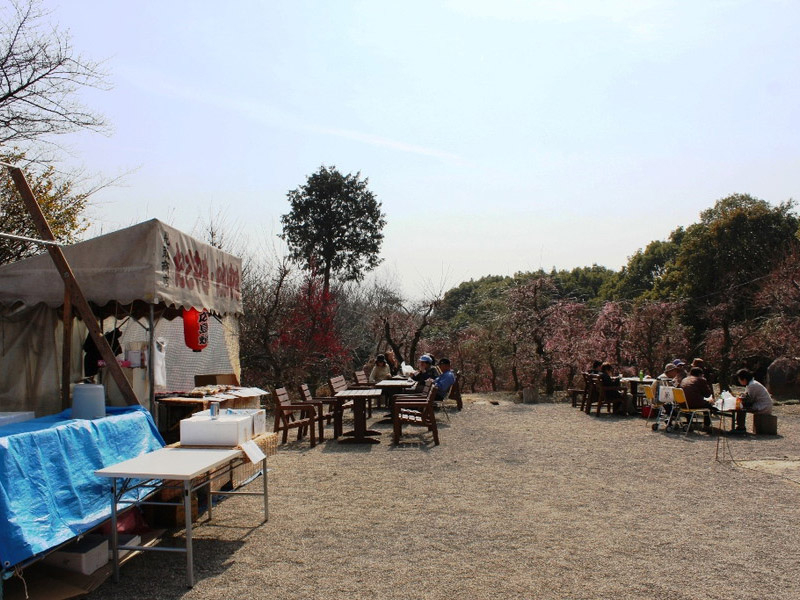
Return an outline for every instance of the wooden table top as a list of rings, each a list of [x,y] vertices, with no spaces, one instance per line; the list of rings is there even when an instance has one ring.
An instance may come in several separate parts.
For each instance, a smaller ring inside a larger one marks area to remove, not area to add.
[[[414,380],[400,379],[388,379],[372,384],[377,388],[406,388],[411,386],[415,384]]]
[[[382,395],[382,390],[378,389],[348,389],[337,392],[334,397],[341,398],[347,398],[370,397],[378,396]]]

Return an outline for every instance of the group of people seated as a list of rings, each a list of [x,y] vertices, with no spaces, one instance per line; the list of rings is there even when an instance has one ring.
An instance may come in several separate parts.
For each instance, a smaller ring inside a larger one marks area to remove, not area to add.
[[[414,381],[415,385],[410,391],[417,394],[422,391],[428,379],[432,379],[437,391],[437,401],[445,398],[455,381],[455,376],[451,369],[451,361],[447,358],[443,358],[438,361],[438,366],[432,354],[423,354],[418,361],[418,369],[410,375],[410,379]],[[369,383],[375,383],[392,377],[401,370],[393,351],[389,350],[376,356],[375,361],[368,378]]]
[[[714,413],[718,412],[713,402],[715,396],[712,386],[705,376],[705,365],[703,359],[696,358],[692,361],[688,374],[685,369],[685,363],[679,359],[667,364],[663,372],[658,378],[661,383],[667,382],[683,390],[685,395],[687,408],[692,409],[709,409]],[[735,432],[742,432],[746,430],[745,421],[747,412],[755,414],[771,414],[773,403],[771,396],[765,386],[756,380],[749,369],[743,368],[736,372],[736,380],[740,386],[745,386],[745,392],[742,398],[742,410],[735,411]],[[704,417],[704,426],[707,431],[711,429],[710,417],[707,413]]]
[[[657,385],[669,385],[684,390],[687,408],[694,409],[708,408],[714,413],[718,412],[713,402],[715,396],[712,386],[706,376],[706,366],[702,358],[694,358],[687,372],[686,363],[678,358],[665,365],[663,373],[657,377]],[[746,389],[742,400],[742,410],[735,411],[735,431],[741,432],[745,430],[746,413],[763,414],[771,414],[773,404],[772,399],[766,387],[756,380],[750,370],[743,368],[736,372],[736,381]],[[599,376],[606,393],[606,397],[612,399],[614,412],[618,414],[634,414],[635,410],[633,400],[620,385],[620,377],[613,377],[613,364],[606,362],[594,361],[588,372]],[[710,416],[706,413],[704,425],[705,429],[710,431]]]

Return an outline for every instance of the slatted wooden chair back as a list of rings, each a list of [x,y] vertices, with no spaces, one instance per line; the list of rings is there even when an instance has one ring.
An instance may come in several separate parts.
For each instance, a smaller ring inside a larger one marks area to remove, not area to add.
[[[612,412],[614,398],[609,393],[611,390],[604,386],[601,376],[597,376],[595,380],[595,387],[597,395],[597,416],[600,416],[602,407],[605,403],[608,413]]]
[[[435,445],[439,445],[438,429],[434,409],[434,405],[437,395],[437,389],[435,385],[431,385],[427,397],[423,400],[412,401],[396,400],[393,406],[393,435],[395,444],[399,444],[399,439],[402,433],[402,425],[411,425],[425,427],[432,432]]]
[[[322,431],[324,424],[334,423],[334,438],[338,438],[342,431],[342,419],[344,410],[352,410],[353,405],[352,401],[344,401],[330,396],[322,397],[314,397],[307,383],[300,386],[300,390],[302,401],[317,404],[322,404],[325,409],[319,412],[318,418],[320,422],[320,440],[324,439]]]
[[[463,402],[461,392],[461,372],[455,372],[455,379],[453,384],[451,387],[449,397],[455,401],[459,411],[463,408]]]
[[[581,407],[588,415],[591,411],[592,405],[597,402],[598,397],[597,386],[597,382],[599,379],[599,375],[587,373],[583,373],[584,377],[585,385],[588,386],[588,390],[582,403]]]
[[[347,389],[347,383],[344,377],[340,375],[329,379],[329,383],[331,391],[331,396],[335,396],[339,392]]]
[[[283,406],[286,405],[291,404],[291,401],[288,392],[285,387],[275,388],[275,394],[274,396],[276,400],[276,404]]]
[[[359,369],[354,372],[354,380],[356,384],[365,385],[369,385],[369,379],[366,373],[363,370]]]

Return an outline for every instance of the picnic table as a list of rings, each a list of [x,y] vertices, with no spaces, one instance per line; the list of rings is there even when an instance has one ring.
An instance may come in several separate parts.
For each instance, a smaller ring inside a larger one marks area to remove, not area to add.
[[[370,436],[380,436],[381,432],[373,430],[368,430],[366,424],[366,401],[370,398],[377,398],[381,396],[383,390],[375,388],[367,389],[347,389],[336,392],[335,397],[340,399],[353,401],[354,429],[351,431],[343,433],[339,443],[363,444],[365,443],[374,444],[379,443],[379,440],[374,439]]]
[[[638,377],[624,377],[620,379],[620,382],[624,382],[629,384],[631,395],[636,398],[638,391],[638,386],[640,385],[649,386],[656,382],[656,379],[647,377],[641,379]]]

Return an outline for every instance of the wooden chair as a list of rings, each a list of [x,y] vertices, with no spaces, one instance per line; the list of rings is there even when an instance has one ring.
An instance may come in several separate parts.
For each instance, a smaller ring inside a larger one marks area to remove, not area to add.
[[[354,372],[354,380],[355,384],[360,385],[369,386],[369,379],[367,374],[361,369],[359,369]]]
[[[310,446],[315,447],[316,439],[314,423],[316,422],[317,409],[315,405],[304,403],[292,403],[285,388],[275,388],[275,413],[274,432],[283,431],[282,443],[286,443],[288,439],[288,430],[294,428],[298,429],[297,440],[301,440],[306,431],[310,431]]]
[[[603,404],[607,405],[607,412],[611,413],[613,408],[614,400],[624,401],[624,398],[615,398],[609,394],[609,392],[616,391],[620,391],[624,394],[624,390],[618,386],[606,386],[602,385],[602,379],[598,376],[595,382],[597,409],[596,415],[600,416]]]
[[[712,412],[709,408],[688,408],[684,390],[680,388],[673,388],[673,395],[674,401],[677,407],[677,423],[682,426],[685,426],[685,431],[686,435],[690,432],[696,415],[702,415],[705,420],[707,418],[710,424]],[[686,419],[685,425],[681,425],[680,421],[682,417]],[[712,430],[709,426],[709,432]]]
[[[460,372],[454,371],[455,375],[455,380],[452,386],[449,393],[449,398],[456,401],[456,406],[459,411],[463,409],[463,403],[460,386],[461,380],[461,376]]]
[[[368,384],[366,385],[356,385],[348,384],[344,377],[340,375],[329,379],[329,385],[331,392],[331,396],[335,397],[336,393],[348,389],[368,389],[372,387]],[[371,419],[372,413],[372,398],[367,398],[367,417]]]
[[[334,439],[337,439],[342,433],[342,421],[344,410],[352,408],[352,402],[344,402],[342,399],[333,397],[313,397],[308,384],[302,384],[300,387],[302,402],[312,404],[318,406],[316,419],[318,423],[320,440],[323,441],[323,432],[325,424],[333,423],[334,429]],[[322,409],[327,405],[327,411]]]
[[[590,390],[590,380],[587,373],[582,373],[584,384],[582,388],[570,388],[566,391],[571,395],[572,401],[572,406],[577,408],[577,401],[578,397],[582,397],[581,408],[583,409],[588,394]]]
[[[598,397],[597,382],[599,379],[599,375],[586,373],[584,375],[586,384],[589,388],[588,392],[581,405],[581,409],[589,415],[591,412],[592,404],[597,402]]]
[[[431,385],[427,397],[423,400],[400,400],[396,398],[392,406],[393,434],[394,444],[399,444],[399,439],[402,434],[402,424],[425,427],[432,432],[435,445],[439,445],[438,429],[434,409],[434,403],[437,393],[436,385]]]

